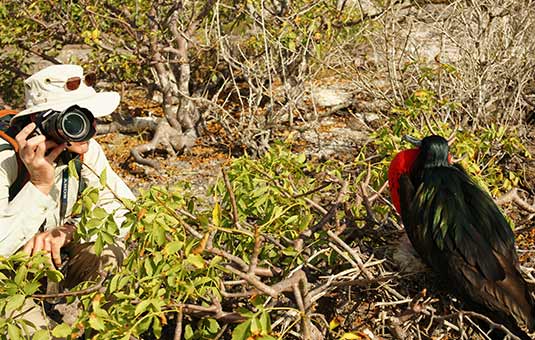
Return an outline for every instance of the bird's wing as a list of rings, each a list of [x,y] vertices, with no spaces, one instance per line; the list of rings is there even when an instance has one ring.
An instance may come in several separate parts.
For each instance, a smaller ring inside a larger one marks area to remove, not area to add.
[[[495,281],[504,279],[505,272],[497,256],[501,256],[512,262],[514,254],[514,235],[505,218],[490,196],[476,185],[466,174],[453,167],[437,167],[424,172],[423,182],[416,194],[414,202],[418,222],[428,227],[422,230],[424,239],[431,240],[441,250],[446,249],[454,253],[459,253],[466,262],[479,270],[486,279]]]
[[[401,213],[407,233],[416,250],[433,269],[447,278],[455,289],[467,296],[473,301],[494,311],[498,320],[501,316],[512,315],[531,330],[535,328],[535,313],[530,293],[517,268],[517,260],[514,251],[514,235],[508,223],[489,195],[478,187],[464,172],[452,167],[438,167],[425,172],[423,180],[416,189],[409,176],[401,177],[399,183]]]
[[[425,262],[428,259],[428,255],[431,251],[431,244],[424,239],[424,235],[421,231],[421,223],[419,223],[418,214],[414,214],[412,208],[416,193],[416,189],[409,175],[404,174],[399,177],[399,199],[402,219],[407,235],[413,246],[423,259]]]

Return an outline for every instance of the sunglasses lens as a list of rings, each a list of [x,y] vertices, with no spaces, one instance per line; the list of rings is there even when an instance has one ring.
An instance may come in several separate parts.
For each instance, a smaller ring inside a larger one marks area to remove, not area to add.
[[[85,76],[84,80],[85,84],[90,87],[94,86],[96,82],[96,74],[94,73],[89,73]]]
[[[65,84],[66,88],[71,91],[78,89],[79,85],[80,87],[81,79],[78,77],[72,77],[67,80]]]

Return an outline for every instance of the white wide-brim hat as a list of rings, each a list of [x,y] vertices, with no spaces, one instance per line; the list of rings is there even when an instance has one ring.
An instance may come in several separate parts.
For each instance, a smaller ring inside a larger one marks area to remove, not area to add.
[[[13,119],[14,120],[30,114],[51,109],[58,111],[62,111],[70,106],[75,105],[88,109],[96,117],[102,117],[110,114],[118,107],[120,100],[120,95],[116,92],[96,92],[94,88],[86,84],[82,66],[65,64],[63,65],[53,65],[45,68],[29,77],[24,81],[25,87],[25,97],[26,109],[19,112]],[[79,86],[75,89],[69,90],[67,86],[68,81],[76,80],[79,77]]]

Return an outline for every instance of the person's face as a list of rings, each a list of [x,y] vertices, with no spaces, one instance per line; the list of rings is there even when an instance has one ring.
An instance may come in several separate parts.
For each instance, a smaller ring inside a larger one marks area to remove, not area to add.
[[[84,141],[80,142],[71,142],[70,145],[67,145],[66,148],[68,150],[75,153],[79,154],[83,154],[87,152],[89,143],[88,141]]]

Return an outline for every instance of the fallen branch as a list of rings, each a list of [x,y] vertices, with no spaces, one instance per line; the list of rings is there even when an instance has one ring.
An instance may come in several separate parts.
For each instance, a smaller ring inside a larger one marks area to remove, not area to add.
[[[531,213],[535,213],[535,206],[530,204],[520,197],[518,192],[518,188],[513,188],[508,192],[496,199],[495,201],[497,205],[503,205],[512,202],[519,206],[521,208]]]

